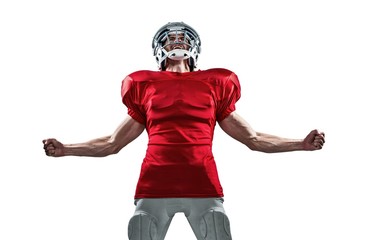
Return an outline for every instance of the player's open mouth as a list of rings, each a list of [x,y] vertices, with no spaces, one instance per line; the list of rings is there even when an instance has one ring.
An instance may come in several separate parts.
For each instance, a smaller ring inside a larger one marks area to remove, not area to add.
[[[173,48],[174,49],[184,49],[183,45],[179,44],[178,45],[174,45]]]

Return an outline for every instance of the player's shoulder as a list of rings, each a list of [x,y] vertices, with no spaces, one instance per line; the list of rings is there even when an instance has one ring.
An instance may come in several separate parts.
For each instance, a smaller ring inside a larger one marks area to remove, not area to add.
[[[234,72],[228,69],[224,68],[209,68],[211,69],[204,70],[207,74],[219,76],[228,77],[235,74]]]
[[[145,70],[139,70],[134,72],[133,72],[128,75],[127,77],[136,82],[140,82],[147,81],[153,78],[160,73],[159,71]]]
[[[237,75],[232,71],[228,69],[224,68],[209,68],[211,69],[204,70],[204,74],[206,74],[208,80],[216,85],[225,85],[230,82],[232,82],[237,85],[239,85],[239,83]]]
[[[122,94],[123,96],[131,89],[137,88],[147,81],[149,81],[156,73],[155,71],[147,70],[139,70],[129,74],[123,79],[122,84]]]

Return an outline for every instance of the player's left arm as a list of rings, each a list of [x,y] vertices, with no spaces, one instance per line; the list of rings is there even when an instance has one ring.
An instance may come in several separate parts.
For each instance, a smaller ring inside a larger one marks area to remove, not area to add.
[[[240,115],[235,112],[233,112],[223,120],[219,122],[220,127],[230,136],[240,142],[244,144],[252,150],[268,153],[284,152],[293,151],[305,150],[307,151],[318,150],[322,148],[325,142],[325,134],[317,130],[313,130],[303,139],[295,139],[285,138],[269,134],[258,132],[253,129],[247,121],[243,119]]]

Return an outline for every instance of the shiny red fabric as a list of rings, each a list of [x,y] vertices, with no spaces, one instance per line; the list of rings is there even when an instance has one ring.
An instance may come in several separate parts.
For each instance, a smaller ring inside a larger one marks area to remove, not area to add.
[[[141,167],[141,171],[136,190],[135,198],[193,197],[223,197],[223,191],[219,180],[216,166],[212,152],[212,144],[214,129],[217,121],[221,121],[235,110],[235,103],[240,97],[240,86],[237,76],[231,71],[224,69],[209,69],[209,70],[181,73],[162,71],[138,71],[127,76],[122,83],[122,101],[127,106],[129,115],[139,122],[145,125],[149,139],[147,151]]]

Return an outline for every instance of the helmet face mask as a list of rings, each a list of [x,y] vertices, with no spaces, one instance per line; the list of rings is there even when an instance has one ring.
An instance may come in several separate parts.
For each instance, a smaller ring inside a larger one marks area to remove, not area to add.
[[[159,67],[163,72],[166,68],[166,62],[167,58],[174,60],[181,60],[188,59],[188,63],[191,71],[196,67],[198,56],[201,50],[201,42],[198,34],[193,28],[186,24],[182,22],[170,22],[160,28],[154,36],[152,46],[153,50],[153,54],[156,58]]]

